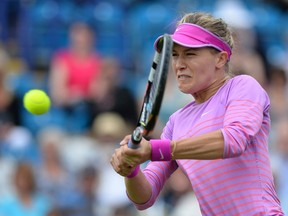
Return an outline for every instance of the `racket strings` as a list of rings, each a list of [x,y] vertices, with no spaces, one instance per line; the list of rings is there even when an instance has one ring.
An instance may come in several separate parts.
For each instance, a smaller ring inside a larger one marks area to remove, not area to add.
[[[160,80],[162,75],[160,70],[159,72],[159,67],[158,67],[160,63],[158,65],[157,63],[156,71],[155,69],[152,85],[150,92],[149,98],[150,106],[153,107],[155,103],[155,102],[157,99],[157,95],[161,89],[160,87],[161,83]]]
[[[167,76],[169,70],[169,66],[170,58],[172,54],[172,45],[173,43],[171,39],[165,38],[163,42],[163,46],[160,53],[156,51],[150,72],[148,86],[146,90],[146,94],[143,106],[141,118],[139,123],[143,127],[148,131],[154,127],[161,105],[162,99],[164,92],[166,84]]]

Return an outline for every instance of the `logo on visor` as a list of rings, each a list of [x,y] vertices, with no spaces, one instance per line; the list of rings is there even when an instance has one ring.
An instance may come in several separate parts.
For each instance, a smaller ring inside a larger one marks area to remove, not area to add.
[[[177,32],[185,27],[180,27],[182,26],[179,27],[174,31]]]

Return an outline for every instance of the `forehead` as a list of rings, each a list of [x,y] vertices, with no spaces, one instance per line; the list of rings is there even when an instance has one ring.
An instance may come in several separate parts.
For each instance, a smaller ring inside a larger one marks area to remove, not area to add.
[[[173,43],[173,51],[200,51],[208,48],[206,47],[199,47],[197,48],[193,47],[195,48],[190,47],[186,47],[178,44],[177,43]]]
[[[186,47],[176,43],[173,43],[173,51],[176,52],[180,52],[195,51],[193,52],[208,51],[218,53],[219,51],[212,47],[196,47],[198,48],[192,47],[194,48],[190,47]]]
[[[186,47],[182,45],[175,43],[173,43],[173,50],[196,50],[200,48],[196,48]]]

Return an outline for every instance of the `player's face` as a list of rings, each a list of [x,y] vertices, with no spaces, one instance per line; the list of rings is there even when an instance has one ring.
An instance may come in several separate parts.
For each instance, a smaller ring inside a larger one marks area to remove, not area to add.
[[[202,91],[206,91],[211,85],[219,79],[224,78],[219,76],[218,69],[218,65],[217,65],[219,58],[218,52],[216,52],[210,48],[189,48],[174,44],[173,49],[172,65],[174,73],[175,73],[179,88],[183,93],[192,94],[198,93]]]

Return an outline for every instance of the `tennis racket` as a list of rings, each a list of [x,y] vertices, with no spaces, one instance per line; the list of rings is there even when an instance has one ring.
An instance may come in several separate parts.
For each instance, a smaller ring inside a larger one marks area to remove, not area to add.
[[[162,101],[165,89],[167,77],[170,66],[170,60],[172,53],[172,48],[173,42],[169,34],[164,34],[159,40],[157,44],[156,50],[154,54],[153,60],[149,75],[143,102],[137,125],[135,129],[132,134],[131,139],[128,144],[128,148],[136,149],[138,148],[143,136],[146,136],[154,129],[161,106]]]

